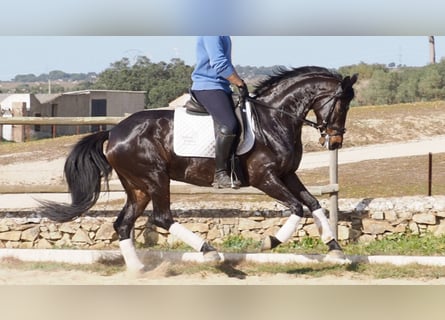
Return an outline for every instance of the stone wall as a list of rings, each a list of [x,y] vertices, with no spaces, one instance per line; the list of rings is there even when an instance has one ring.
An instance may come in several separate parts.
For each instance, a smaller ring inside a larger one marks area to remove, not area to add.
[[[383,198],[375,199],[339,199],[339,209],[338,240],[344,244],[352,241],[369,242],[391,234],[408,232],[418,234],[430,232],[438,236],[445,233],[445,196],[426,197]],[[6,212],[0,213],[0,248],[117,248],[117,236],[112,225],[117,213],[98,211],[66,223],[56,223],[40,217],[32,213],[16,213]],[[230,235],[238,235],[255,240],[260,240],[266,235],[275,233],[286,220],[290,212],[273,201],[266,204],[258,203],[249,206],[245,204],[235,209],[202,209],[202,208],[190,210],[178,207],[173,210],[176,220],[214,244],[221,242]],[[139,247],[149,247],[155,244],[174,243],[176,240],[164,230],[154,226],[148,221],[151,211],[147,211],[147,216],[140,217],[137,221],[134,235]],[[303,237],[318,237],[318,232],[309,213],[300,225],[292,240],[297,240]],[[321,200],[323,207],[328,207],[327,200]],[[230,208],[230,203],[225,205]]]

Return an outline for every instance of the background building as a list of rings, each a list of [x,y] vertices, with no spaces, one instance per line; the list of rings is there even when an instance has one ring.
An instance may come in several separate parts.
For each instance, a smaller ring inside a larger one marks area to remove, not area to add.
[[[145,92],[141,91],[94,90],[85,90],[83,91],[68,92],[59,94],[0,94],[0,104],[3,116],[63,117],[123,116],[145,109]],[[0,133],[3,139],[18,142],[30,139],[76,134],[96,131],[101,128],[97,125],[81,125],[77,126],[67,125],[34,125],[30,126],[18,125],[3,125]]]

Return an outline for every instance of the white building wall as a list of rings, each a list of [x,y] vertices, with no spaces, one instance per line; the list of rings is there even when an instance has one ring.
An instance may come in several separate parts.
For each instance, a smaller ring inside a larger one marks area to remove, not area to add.
[[[3,100],[0,103],[1,109],[6,110],[12,110],[12,104],[16,102],[22,102],[26,103],[26,107],[29,112],[30,108],[30,104],[31,96],[30,94],[11,94],[11,95],[7,97]]]
[[[2,110],[4,114],[3,116],[12,116],[11,113],[13,109],[13,104],[18,102],[19,103],[24,103],[26,104],[26,108],[29,112],[30,108],[30,104],[31,96],[30,94],[11,94],[5,98],[1,101],[0,102],[0,107]],[[2,128],[2,135],[3,139],[10,141],[12,141],[13,138],[12,133],[12,125],[3,125]]]

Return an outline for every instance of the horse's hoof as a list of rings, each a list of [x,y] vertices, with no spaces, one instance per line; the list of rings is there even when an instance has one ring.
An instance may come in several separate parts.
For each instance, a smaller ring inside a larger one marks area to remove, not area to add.
[[[264,239],[263,240],[261,246],[261,251],[271,250],[272,249],[276,247],[282,242],[273,236],[268,236]]]
[[[213,263],[221,261],[221,258],[219,254],[216,250],[211,250],[213,251],[209,251],[203,252],[203,254],[204,262],[208,262]]]
[[[202,254],[203,253],[204,262],[217,262],[221,260],[221,258],[219,254],[215,248],[208,243],[206,242],[202,245],[201,250]]]

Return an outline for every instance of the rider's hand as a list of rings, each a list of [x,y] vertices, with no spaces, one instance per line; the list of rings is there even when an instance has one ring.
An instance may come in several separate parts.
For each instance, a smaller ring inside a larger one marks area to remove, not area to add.
[[[244,81],[243,81],[241,86],[238,86],[239,95],[244,99],[248,97],[249,95],[248,87],[247,86]]]

